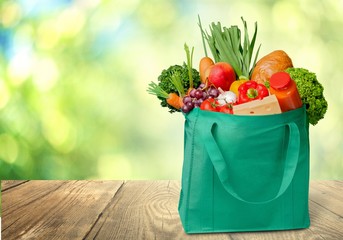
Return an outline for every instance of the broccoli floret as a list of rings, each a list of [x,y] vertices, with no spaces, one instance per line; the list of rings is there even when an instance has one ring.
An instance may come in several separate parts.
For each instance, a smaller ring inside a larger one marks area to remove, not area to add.
[[[171,66],[167,69],[163,70],[161,74],[158,78],[158,84],[165,92],[170,93],[175,92],[173,93],[178,93],[178,91],[170,80],[172,75],[176,73],[175,72],[179,73],[185,91],[187,91],[190,87],[188,70],[187,66],[185,63],[181,66],[179,65],[175,65]],[[200,77],[199,73],[196,69],[192,69],[193,85],[194,89],[200,85]],[[168,107],[170,113],[176,112],[181,110],[176,109],[168,104],[167,103],[165,98],[159,97],[158,97],[161,101],[161,106],[164,107]]]
[[[316,125],[320,119],[324,118],[324,116],[327,110],[328,104],[324,97],[323,92],[324,89],[321,83],[317,79],[316,75],[306,69],[302,68],[289,68],[285,71],[290,74],[291,78],[296,82],[299,93],[302,100],[303,104],[305,104],[309,121],[312,125]]]

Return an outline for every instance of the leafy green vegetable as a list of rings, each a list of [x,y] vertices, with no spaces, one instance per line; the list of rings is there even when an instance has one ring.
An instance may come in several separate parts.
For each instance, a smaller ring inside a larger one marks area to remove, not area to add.
[[[178,95],[182,97],[184,97],[185,93],[185,91],[182,81],[180,77],[180,73],[178,72],[174,72],[171,77],[170,80],[173,84],[177,90],[178,91]],[[192,70],[190,69],[189,69],[190,71]]]
[[[230,64],[233,68],[237,76],[241,79],[249,79],[256,63],[261,44],[258,48],[253,62],[251,66],[251,61],[253,56],[253,52],[256,39],[257,31],[257,23],[255,23],[255,29],[253,37],[250,42],[248,33],[247,24],[245,20],[241,17],[244,27],[243,46],[242,43],[241,30],[236,26],[231,26],[230,28],[224,27],[222,28],[220,21],[217,24],[213,23],[210,26],[210,34],[208,33],[204,34],[210,49],[215,60],[215,62],[226,62]],[[199,25],[202,31],[201,25]]]
[[[285,71],[290,74],[291,78],[296,82],[299,93],[303,103],[306,105],[307,113],[309,121],[312,125],[316,125],[320,119],[324,118],[324,116],[327,110],[328,104],[323,94],[324,89],[321,83],[317,79],[316,75],[306,69],[302,68],[289,68]]]
[[[174,74],[178,75],[176,76],[181,79],[181,82],[184,90],[186,91],[190,88],[189,73],[187,64],[184,63],[181,67],[181,65],[175,65],[171,66],[167,69],[163,70],[158,78],[158,86],[162,89],[167,93],[172,93],[172,92],[176,93],[180,92],[178,90],[173,83],[171,78]],[[199,73],[196,69],[192,69],[193,87],[197,88],[200,84],[200,77]],[[161,101],[161,106],[163,107],[167,107],[169,108],[169,112],[172,113],[180,110],[174,108],[168,104],[167,105],[166,99],[162,97],[158,97]]]
[[[160,98],[164,98],[165,99],[169,97],[169,94],[165,91],[157,84],[153,82],[151,82],[148,86],[147,92],[150,94],[154,95]]]
[[[194,48],[193,46],[192,49],[191,53],[188,46],[185,42],[184,47],[186,54],[187,59],[187,63],[189,78],[190,88],[193,88],[193,84],[192,69],[192,64]]]
[[[208,57],[207,49],[206,46],[205,41],[206,35],[204,31],[203,30],[200,17],[198,14],[198,25],[200,29],[202,40],[203,47],[204,51],[206,57]]]

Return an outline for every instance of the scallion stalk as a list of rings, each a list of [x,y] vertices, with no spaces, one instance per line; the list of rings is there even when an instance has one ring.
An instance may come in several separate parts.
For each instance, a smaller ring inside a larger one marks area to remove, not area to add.
[[[210,26],[210,34],[206,33],[205,39],[207,40],[207,43],[216,62],[222,61],[230,64],[234,69],[236,74],[239,78],[243,78],[250,79],[251,75],[256,63],[258,55],[261,46],[260,44],[255,54],[254,60],[251,65],[251,62],[253,55],[254,46],[256,41],[257,29],[257,23],[255,23],[255,30],[251,42],[249,38],[247,24],[245,20],[241,17],[243,23],[244,29],[244,34],[242,37],[240,29],[236,26],[231,26],[230,28],[222,27],[220,22],[216,23],[218,24],[212,23]],[[200,26],[203,33],[205,32],[202,29],[201,25]]]
[[[193,88],[193,84],[192,69],[192,61],[193,57],[194,47],[192,47],[192,51],[190,52],[189,48],[185,42],[184,46],[185,52],[186,50],[187,63],[189,78],[190,88]]]

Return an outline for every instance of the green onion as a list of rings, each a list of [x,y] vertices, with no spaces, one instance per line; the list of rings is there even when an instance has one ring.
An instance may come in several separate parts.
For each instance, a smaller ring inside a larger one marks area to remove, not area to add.
[[[220,21],[217,24],[213,23],[210,26],[210,34],[207,32],[205,37],[207,41],[209,47],[216,62],[226,62],[230,64],[235,71],[236,75],[240,78],[250,79],[251,75],[256,63],[261,44],[258,48],[253,62],[251,65],[251,61],[253,56],[253,52],[256,40],[257,30],[257,23],[255,23],[255,30],[251,42],[249,38],[247,24],[245,20],[241,17],[243,23],[244,29],[244,35],[242,40],[241,31],[237,26],[231,26],[230,28],[224,27],[222,28]],[[202,34],[204,34],[204,32],[201,27]],[[243,39],[243,45],[241,44]]]
[[[170,80],[177,90],[179,94],[180,97],[183,97],[185,95],[185,91],[182,83],[181,77],[179,72],[173,72],[173,74],[171,76]]]
[[[190,52],[189,48],[185,42],[184,46],[185,52],[186,50],[187,63],[189,78],[190,88],[193,88],[193,84],[192,69],[192,61],[193,57],[194,47],[192,47],[192,51]]]
[[[201,32],[202,42],[204,50],[205,56],[208,57],[208,55],[206,46],[205,41],[205,32],[203,30],[199,14],[198,17],[198,25],[200,29]]]
[[[147,90],[148,93],[156,96],[159,97],[167,99],[169,96],[169,94],[165,91],[157,84],[153,82],[152,82],[147,86],[149,86]]]

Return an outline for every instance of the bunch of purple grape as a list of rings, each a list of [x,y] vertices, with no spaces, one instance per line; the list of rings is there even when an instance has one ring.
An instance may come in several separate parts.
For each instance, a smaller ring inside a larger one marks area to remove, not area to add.
[[[181,107],[182,112],[187,113],[189,112],[196,107],[200,107],[201,103],[205,100],[209,98],[217,98],[219,94],[219,90],[213,86],[206,88],[206,85],[202,82],[197,89],[192,89],[187,96],[184,97],[183,100],[184,105]]]

